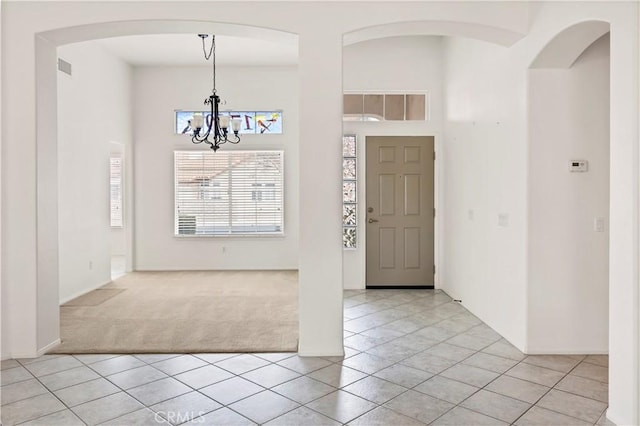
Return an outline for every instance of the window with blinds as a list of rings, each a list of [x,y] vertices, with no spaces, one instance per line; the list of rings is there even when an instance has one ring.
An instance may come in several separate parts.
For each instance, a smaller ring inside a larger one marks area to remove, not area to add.
[[[123,227],[123,198],[122,181],[123,159],[120,153],[112,153],[110,157],[110,219],[111,227]]]
[[[242,151],[175,151],[175,236],[201,235],[210,236],[249,235],[275,235],[283,233],[283,151]]]

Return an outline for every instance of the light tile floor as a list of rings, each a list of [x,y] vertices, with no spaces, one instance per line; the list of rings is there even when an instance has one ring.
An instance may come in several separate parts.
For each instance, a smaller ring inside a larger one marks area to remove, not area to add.
[[[606,424],[608,358],[604,356],[525,356],[443,292],[436,290],[365,290],[345,292],[345,357],[301,358],[294,353],[236,354],[54,355],[33,359],[2,361],[2,425],[155,425],[160,424],[241,425],[261,424],[276,425],[503,425],[581,425]]]

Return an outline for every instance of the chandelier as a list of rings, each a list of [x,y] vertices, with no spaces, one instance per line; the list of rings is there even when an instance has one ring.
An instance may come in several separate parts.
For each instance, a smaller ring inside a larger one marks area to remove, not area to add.
[[[241,124],[240,118],[233,118],[229,115],[220,114],[219,110],[220,98],[217,94],[216,85],[215,40],[215,35],[212,35],[212,44],[207,54],[205,40],[209,34],[198,34],[202,41],[203,52],[206,60],[212,59],[212,80],[213,84],[212,93],[209,97],[205,99],[204,104],[209,106],[210,110],[205,117],[201,114],[194,114],[189,124],[193,130],[192,139],[193,144],[207,143],[215,153],[221,145],[228,142],[235,144],[240,142],[239,132]],[[229,133],[229,127],[230,123],[233,134]]]

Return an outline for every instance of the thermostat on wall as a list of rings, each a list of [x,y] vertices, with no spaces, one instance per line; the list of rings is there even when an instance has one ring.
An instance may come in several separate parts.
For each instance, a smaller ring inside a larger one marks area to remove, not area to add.
[[[569,171],[572,172],[587,172],[588,170],[588,161],[586,160],[570,160],[569,163]]]

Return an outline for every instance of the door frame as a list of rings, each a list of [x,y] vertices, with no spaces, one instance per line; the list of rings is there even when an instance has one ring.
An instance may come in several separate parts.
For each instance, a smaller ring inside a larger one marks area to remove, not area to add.
[[[436,270],[434,277],[434,289],[441,289],[441,260],[443,249],[442,240],[444,221],[440,219],[443,217],[440,207],[445,204],[441,198],[444,194],[441,187],[443,180],[441,174],[443,170],[439,166],[443,156],[443,151],[441,145],[441,136],[439,132],[422,131],[412,132],[405,132],[389,130],[376,132],[344,132],[351,134],[355,134],[357,143],[359,175],[364,177],[357,193],[362,194],[361,198],[364,202],[358,202],[359,207],[358,220],[360,230],[359,235],[359,245],[363,251],[364,261],[361,266],[364,279],[364,288],[368,288],[367,284],[366,227],[366,175],[367,167],[366,160],[367,138],[376,136],[383,137],[409,137],[414,136],[434,138],[434,151],[436,155],[434,162],[434,206],[436,213],[434,220],[434,263]],[[389,288],[399,289],[406,288],[420,289],[426,287],[406,286],[394,286]],[[386,288],[382,286],[374,286],[378,289]]]

